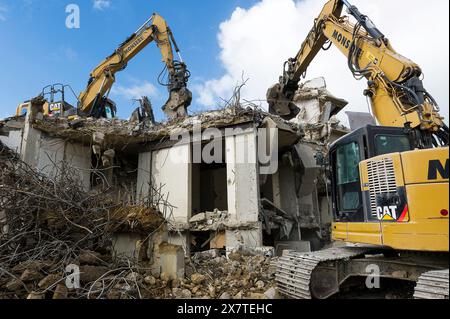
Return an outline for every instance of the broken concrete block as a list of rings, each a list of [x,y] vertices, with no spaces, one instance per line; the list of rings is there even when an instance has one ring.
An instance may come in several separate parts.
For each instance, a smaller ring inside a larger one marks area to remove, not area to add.
[[[170,281],[170,277],[168,273],[164,272],[162,272],[160,276],[161,281],[166,282]]]
[[[260,280],[255,283],[255,287],[258,289],[260,289],[264,288],[265,285],[263,281]]]
[[[177,299],[191,299],[192,297],[191,291],[187,289],[175,288],[173,288],[172,291],[173,296]]]
[[[181,284],[181,280],[179,279],[175,279],[171,281],[171,287],[174,288],[180,288]]]
[[[206,250],[208,251],[199,252],[195,253],[193,257],[191,258],[194,260],[207,260],[216,258],[221,256],[220,253],[221,252],[217,249]]]
[[[216,288],[214,286],[210,285],[209,285],[208,289],[209,295],[211,298],[215,298],[216,296]]]
[[[130,233],[118,233],[113,235],[113,252],[114,258],[126,257],[133,260],[137,260],[139,256],[139,250],[145,248],[141,244],[142,236],[138,234]]]
[[[184,252],[181,246],[174,245],[166,243],[162,243],[159,248],[160,253],[161,271],[169,276],[170,279],[184,278],[185,274],[185,259]]]
[[[93,145],[92,148],[93,154],[98,155],[102,154],[101,153],[101,147],[97,145]]]
[[[280,299],[280,297],[278,291],[273,287],[272,287],[264,293],[265,298],[268,299],[272,299],[270,300],[276,299]]]
[[[93,140],[94,144],[101,145],[103,144],[105,138],[105,134],[101,132],[94,132],[93,135]]]
[[[149,285],[152,286],[156,284],[156,281],[155,277],[151,276],[147,276],[144,278],[144,282]]]
[[[227,292],[224,292],[219,298],[219,299],[223,299],[227,300],[231,299],[231,295]]]
[[[203,283],[206,279],[206,276],[205,276],[201,274],[196,273],[192,275],[191,276],[191,281],[195,284],[199,284]]]
[[[134,282],[141,281],[142,279],[142,275],[136,272],[132,272],[126,276],[126,280]]]
[[[111,149],[109,149],[103,153],[102,159],[102,163],[104,167],[108,167],[112,166],[115,156],[115,150]]]
[[[35,292],[31,292],[27,297],[28,300],[40,300],[45,299],[45,294],[43,294]]]
[[[207,219],[206,213],[200,213],[195,215],[188,221],[191,223],[200,223],[206,221]]]

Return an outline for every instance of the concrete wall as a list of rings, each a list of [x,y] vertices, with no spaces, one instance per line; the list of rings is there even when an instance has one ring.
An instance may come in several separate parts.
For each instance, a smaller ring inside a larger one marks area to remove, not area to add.
[[[9,132],[8,136],[0,136],[0,141],[6,146],[17,153],[20,154],[22,142],[22,130],[15,130]]]
[[[65,153],[64,161],[69,165],[70,170],[73,174],[77,174],[83,184],[85,190],[90,190],[90,181],[91,159],[91,148],[83,145],[66,142]]]
[[[89,146],[73,143],[57,138],[46,135],[40,131],[33,128],[29,123],[28,114],[23,131],[19,130],[10,132],[8,138],[2,137],[2,141],[9,147],[17,152],[23,161],[50,178],[53,178],[62,172],[63,169],[67,169],[69,174],[77,174],[85,189],[90,189],[91,150]],[[67,164],[67,167],[63,167],[63,163]]]
[[[257,222],[259,214],[259,194],[258,165],[256,159],[256,135],[254,131],[234,136],[230,136],[226,138],[227,183],[228,187],[227,191],[228,197],[228,211],[233,218],[239,221],[248,222]]]
[[[295,175],[292,166],[281,165],[281,162],[278,173],[279,177],[278,182],[279,180],[279,187],[281,207],[284,211],[292,215],[293,216],[297,216],[298,212],[298,198],[296,193],[295,180]]]
[[[36,167],[38,171],[51,178],[58,176],[63,168],[62,165],[64,161],[66,144],[64,140],[56,138],[53,138],[42,136],[40,140],[40,146],[37,150],[37,160]]]
[[[136,192],[137,192],[136,196],[138,200],[142,200],[149,196],[151,181],[152,157],[152,152],[139,153],[138,168],[137,187]]]
[[[187,231],[184,231],[180,232],[175,232],[169,233],[168,243],[182,247],[183,250],[187,256],[189,256],[191,251],[190,248],[190,238],[191,240],[190,233]]]
[[[163,185],[162,193],[168,196],[168,201],[173,207],[173,216],[166,216],[172,220],[181,223],[187,223],[191,217],[192,209],[192,198],[191,194],[192,190],[191,175],[192,177],[191,166],[191,148],[189,144],[175,146],[171,148],[154,151],[152,155],[152,165],[151,169],[152,175],[152,184],[157,188]],[[164,209],[161,206],[161,211]]]
[[[29,117],[31,113],[30,111],[26,118],[25,122],[26,122],[22,138],[21,149],[20,155],[22,160],[26,163],[32,167],[36,167],[38,160],[38,155],[39,157],[38,151],[40,147],[41,132],[33,128],[29,123]]]

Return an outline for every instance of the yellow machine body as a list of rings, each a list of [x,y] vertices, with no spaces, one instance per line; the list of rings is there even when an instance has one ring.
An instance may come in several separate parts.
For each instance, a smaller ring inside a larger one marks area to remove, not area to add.
[[[361,191],[369,198],[378,196],[384,191],[389,183],[399,189],[404,189],[406,196],[406,206],[401,211],[380,207],[366,207],[368,212],[376,214],[375,209],[379,208],[377,220],[372,221],[345,223],[339,222],[333,224],[333,239],[349,242],[385,246],[400,250],[407,250],[441,252],[449,252],[449,221],[448,217],[449,205],[449,147],[436,149],[416,150],[407,152],[381,155],[360,163]],[[378,171],[379,176],[386,176],[384,181],[372,181],[377,178],[371,170],[374,166]]]

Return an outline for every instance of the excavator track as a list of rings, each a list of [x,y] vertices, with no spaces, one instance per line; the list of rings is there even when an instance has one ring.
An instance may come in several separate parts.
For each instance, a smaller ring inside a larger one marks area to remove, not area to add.
[[[312,299],[311,288],[310,289],[312,275],[317,266],[323,262],[345,260],[360,257],[371,251],[371,248],[349,247],[343,247],[341,248],[333,248],[315,252],[307,253],[303,253],[292,251],[286,251],[284,255],[279,258],[277,268],[275,279],[280,293],[287,297],[297,299]]]
[[[449,299],[449,271],[447,268],[446,270],[436,271],[431,271],[424,273],[420,276],[415,289],[414,298],[417,299]]]

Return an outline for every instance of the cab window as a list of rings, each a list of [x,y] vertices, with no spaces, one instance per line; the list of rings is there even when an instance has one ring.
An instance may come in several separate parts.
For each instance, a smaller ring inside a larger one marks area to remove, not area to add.
[[[412,150],[411,144],[409,138],[403,135],[377,135],[375,138],[375,147],[376,155],[381,155],[393,153],[409,151]]]
[[[336,172],[338,203],[340,211],[350,211],[358,209],[361,203],[360,195],[359,170],[359,163],[361,160],[359,146],[355,141],[338,148],[336,154]]]

